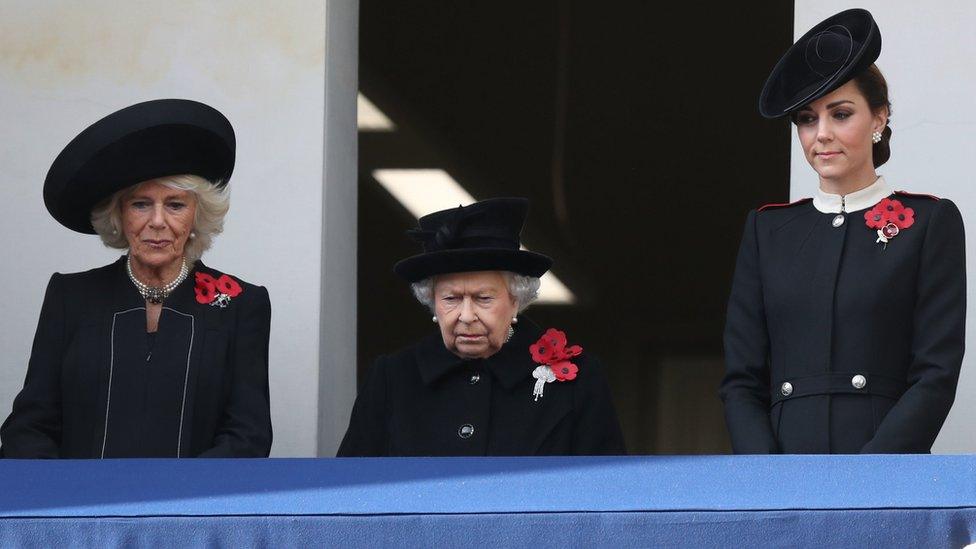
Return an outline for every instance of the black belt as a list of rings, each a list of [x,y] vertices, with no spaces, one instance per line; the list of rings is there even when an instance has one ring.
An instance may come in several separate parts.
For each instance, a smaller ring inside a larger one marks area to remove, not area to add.
[[[880,375],[855,372],[834,372],[830,373],[781,379],[771,387],[771,406],[783,401],[810,396],[829,394],[860,394],[881,396],[897,400],[905,391],[907,384],[905,380],[896,379]]]

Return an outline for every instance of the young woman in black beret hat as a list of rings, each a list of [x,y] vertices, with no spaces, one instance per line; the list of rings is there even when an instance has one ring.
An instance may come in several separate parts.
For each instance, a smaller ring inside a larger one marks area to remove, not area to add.
[[[226,185],[234,166],[235,138],[230,122],[214,108],[193,101],[169,99],[139,103],[101,119],[73,139],[54,161],[44,185],[44,202],[55,220],[78,233],[97,233],[105,244],[128,252],[111,265],[80,273],[52,275],[44,298],[24,385],[0,431],[0,454],[9,458],[233,457],[267,457],[272,439],[267,372],[270,308],[267,290],[206,266],[198,259],[221,230],[228,203]]]
[[[760,208],[748,214],[729,302],[725,335],[727,372],[720,389],[734,452],[741,453],[928,453],[953,403],[964,347],[966,283],[964,233],[960,212],[950,200],[893,190],[875,170],[889,158],[890,108],[885,80],[874,63],[882,49],[880,31],[868,11],[853,9],[832,16],[802,36],[778,62],[760,95],[760,113],[767,117],[790,116],[807,160],[819,176],[820,186],[814,198]]]
[[[409,348],[376,360],[356,400],[348,428],[337,455],[341,456],[440,456],[621,454],[626,451],[602,367],[593,356],[556,328],[544,331],[520,314],[536,297],[541,277],[552,263],[547,256],[519,249],[519,236],[529,203],[523,199],[499,198],[434,213],[420,218],[418,228],[409,232],[423,244],[424,253],[398,262],[394,271],[409,282],[416,298],[433,312],[438,331]]]

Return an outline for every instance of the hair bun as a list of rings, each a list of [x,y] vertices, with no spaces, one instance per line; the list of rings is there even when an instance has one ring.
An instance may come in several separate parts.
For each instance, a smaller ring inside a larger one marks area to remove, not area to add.
[[[891,152],[890,149],[890,142],[892,131],[890,124],[885,126],[882,132],[882,138],[880,142],[873,144],[872,151],[872,155],[874,167],[878,168],[889,160]]]

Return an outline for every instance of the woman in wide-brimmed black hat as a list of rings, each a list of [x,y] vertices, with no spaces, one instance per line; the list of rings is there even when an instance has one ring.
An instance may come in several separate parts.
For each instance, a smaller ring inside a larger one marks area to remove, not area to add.
[[[81,233],[98,234],[106,246],[128,250],[116,263],[84,272],[53,275],[47,287],[24,384],[0,430],[4,458],[227,457],[267,457],[272,442],[267,371],[270,307],[267,290],[206,266],[198,260],[220,231],[229,205],[226,186],[235,164],[235,136],[225,116],[207,105],[187,100],[167,99],[136,104],[101,119],[74,138],[53,162],[44,185],[44,200],[50,214],[65,227]]]
[[[898,190],[875,170],[890,158],[890,106],[885,79],[874,63],[881,51],[881,34],[871,14],[859,8],[838,13],[814,27],[794,44],[774,68],[761,93],[759,109],[765,117],[788,117],[794,122],[805,157],[820,179],[814,198],[762,207],[748,214],[729,302],[725,335],[727,372],[720,389],[733,448],[738,453],[928,453],[953,403],[964,347],[966,283],[964,233],[960,212],[950,200]]]
[[[549,455],[624,454],[623,440],[600,362],[556,328],[544,331],[520,314],[536,298],[542,276],[552,264],[547,256],[519,249],[519,236],[529,206],[525,199],[499,198],[425,215],[410,234],[423,244],[424,253],[398,262],[393,270],[409,282],[416,298],[432,312],[439,330],[411,347],[376,360],[356,400],[349,426],[338,452],[339,456]]]

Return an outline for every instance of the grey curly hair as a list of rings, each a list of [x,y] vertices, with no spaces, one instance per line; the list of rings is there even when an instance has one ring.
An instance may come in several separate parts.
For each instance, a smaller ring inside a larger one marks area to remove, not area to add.
[[[506,281],[510,295],[514,297],[520,313],[529,307],[529,305],[537,299],[541,282],[539,277],[522,275],[508,271],[500,271]],[[412,292],[418,301],[432,312],[434,311],[433,292],[435,277],[429,277],[410,284]]]
[[[96,232],[107,247],[119,249],[127,249],[129,245],[122,229],[121,210],[122,203],[142,185],[154,181],[176,190],[190,191],[196,199],[196,207],[192,230],[196,236],[188,240],[183,252],[189,265],[195,262],[212,244],[214,237],[223,231],[224,218],[229,208],[229,193],[227,185],[222,187],[199,176],[188,174],[164,177],[139,183],[116,192],[93,208],[91,215],[91,222]]]

